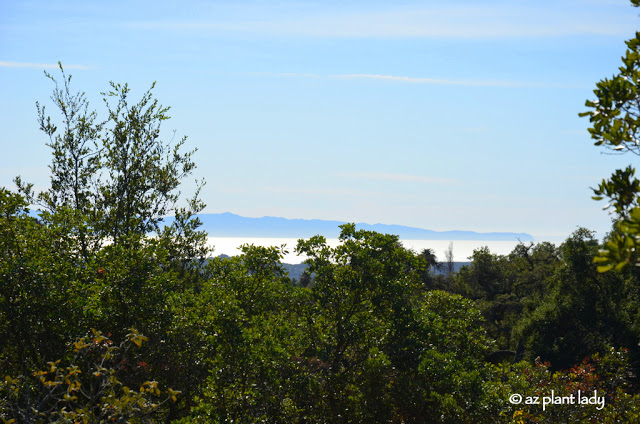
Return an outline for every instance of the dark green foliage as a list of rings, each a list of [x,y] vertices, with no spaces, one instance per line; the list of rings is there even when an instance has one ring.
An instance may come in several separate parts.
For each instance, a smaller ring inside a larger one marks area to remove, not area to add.
[[[594,352],[600,352],[611,346],[629,347],[633,360],[638,356],[637,335],[640,328],[637,323],[638,309],[636,301],[639,283],[637,270],[629,270],[623,275],[598,273],[592,259],[600,247],[592,232],[585,229],[579,229],[558,248],[547,242],[536,245],[519,244],[509,256],[492,255],[487,249],[475,250],[472,265],[462,269],[456,276],[455,290],[475,300],[485,319],[485,325],[489,335],[497,341],[500,349],[516,352],[523,348],[524,357],[530,360],[538,356],[551,362],[556,367],[568,367]]]
[[[295,381],[291,381],[291,375],[299,365],[294,359],[305,339],[297,313],[301,299],[295,292],[280,264],[282,252],[275,248],[244,246],[242,256],[231,258],[214,258],[208,264],[211,277],[196,294],[184,293],[176,302],[178,320],[171,332],[171,336],[188,342],[191,346],[181,353],[191,384],[201,383],[204,387],[197,407],[192,411],[191,418],[194,422],[289,422],[293,402],[288,399]]]
[[[626,288],[619,275],[599,274],[592,260],[599,246],[592,233],[584,229],[579,229],[559,247],[561,263],[554,273],[547,292],[535,309],[523,316],[517,326],[516,333],[525,339],[531,356],[537,355],[559,367],[568,367],[594,352],[602,352],[609,346],[624,346],[636,350],[633,334],[635,330],[619,306],[625,297]]]
[[[197,296],[183,296],[180,325],[173,331],[176,335],[189,334],[190,352],[195,362],[198,357],[209,372],[202,394],[186,422],[303,422],[307,423],[374,422],[477,422],[482,414],[479,404],[469,401],[470,397],[484,399],[481,383],[485,370],[482,358],[491,344],[482,327],[480,315],[468,299],[438,291],[424,292],[418,273],[425,265],[422,259],[402,247],[396,237],[356,229],[352,224],[342,227],[341,245],[330,249],[321,236],[300,242],[297,249],[308,254],[309,271],[316,275],[314,288],[293,288],[282,274],[277,250],[246,246],[242,257],[210,261],[211,277]]]
[[[324,367],[324,382],[314,387],[318,390],[315,398],[324,400],[319,406],[325,419],[331,422],[390,422],[396,420],[407,422],[459,422],[471,419],[473,412],[465,404],[464,395],[474,391],[482,369],[481,360],[489,343],[480,324],[481,318],[468,301],[442,292],[424,292],[420,277],[427,264],[419,257],[403,248],[396,237],[356,229],[353,225],[342,226],[341,245],[334,249],[327,248],[323,237],[318,237],[299,243],[297,250],[309,256],[308,265],[316,275],[316,284],[312,290],[313,302],[308,312],[311,340],[304,356],[317,358]]]
[[[0,328],[2,332],[0,339],[0,373],[18,369],[22,371],[41,364],[46,359],[53,360],[69,339],[78,336],[77,326],[83,321],[83,299],[92,274],[81,262],[81,248],[73,231],[73,214],[63,210],[58,215],[45,214],[38,220],[29,215],[24,198],[3,188],[0,192],[0,288]]]
[[[476,300],[476,304],[482,312],[486,320],[485,326],[491,337],[497,340],[501,349],[515,349],[519,342],[519,337],[513,330],[521,317],[537,307],[542,297],[548,292],[550,285],[549,280],[560,264],[557,249],[551,243],[532,244],[526,245],[521,243],[507,256],[493,255],[486,247],[474,251],[471,264],[462,268],[455,278],[453,290],[465,296]]]

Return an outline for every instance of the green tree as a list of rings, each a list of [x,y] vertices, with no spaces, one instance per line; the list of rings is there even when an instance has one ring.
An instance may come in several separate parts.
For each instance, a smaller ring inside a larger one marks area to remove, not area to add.
[[[247,245],[242,247],[243,255],[230,258],[214,258],[209,261],[208,267],[211,277],[197,293],[186,292],[175,299],[174,307],[180,310],[168,337],[189,344],[188,349],[168,353],[167,359],[173,365],[180,364],[182,372],[174,377],[182,379],[179,385],[171,383],[172,387],[189,386],[188,392],[198,393],[197,404],[182,422],[277,423],[300,422],[304,413],[299,410],[300,398],[307,396],[303,365],[297,360],[307,339],[303,333],[304,326],[300,319],[300,296],[308,291],[292,286],[280,262],[283,250],[273,247],[268,248]]]
[[[628,291],[622,275],[616,273],[606,274],[598,273],[592,259],[598,249],[599,245],[592,232],[585,229],[577,229],[559,248],[561,262],[551,277],[547,291],[536,308],[523,315],[516,326],[515,333],[525,340],[530,357],[539,356],[544,360],[549,360],[555,366],[562,368],[580,362],[583,358],[596,352],[605,352],[609,346],[620,346],[637,350],[637,341],[629,315],[630,309],[623,308]]]
[[[485,299],[492,302],[496,296],[507,291],[506,283],[506,279],[503,274],[503,263],[506,261],[502,257],[492,254],[487,247],[483,247],[475,250],[470,258],[472,261],[471,265],[463,267],[458,273],[457,278],[460,282],[459,287],[461,294],[474,299]]]
[[[187,138],[183,138],[174,145],[160,141],[160,127],[162,122],[169,118],[167,114],[169,108],[161,106],[151,93],[155,82],[137,103],[131,104],[128,99],[129,89],[127,85],[116,84],[111,82],[112,90],[104,94],[108,110],[108,120],[105,126],[106,132],[101,140],[100,162],[104,169],[103,183],[98,187],[98,196],[97,207],[103,213],[99,229],[116,243],[122,238],[132,234],[146,234],[152,231],[157,231],[164,215],[174,211],[174,206],[180,197],[177,189],[184,178],[193,172],[195,165],[191,158],[193,151],[182,154],[181,150]],[[115,106],[109,103],[110,98],[115,99]]]
[[[445,277],[442,273],[445,267],[443,263],[439,262],[433,250],[431,249],[424,249],[418,254],[425,261],[425,265],[424,269],[419,271],[422,282],[427,288],[434,289],[446,289],[450,287]]]
[[[481,316],[469,300],[437,290],[430,290],[421,283],[427,264],[424,255],[417,255],[403,247],[396,236],[356,229],[352,223],[341,227],[340,245],[330,249],[323,237],[317,236],[298,244],[297,251],[307,255],[309,268],[316,276],[309,307],[305,311],[310,343],[301,356],[310,375],[307,390],[314,394],[311,399],[301,405],[302,410],[314,411],[315,422],[420,422],[478,422],[483,396],[479,387],[483,371],[482,358],[491,344],[481,324]],[[473,399],[478,401],[470,403],[465,399]]]
[[[40,128],[49,138],[48,146],[52,149],[51,188],[35,195],[31,185],[22,181],[21,177],[16,178],[19,189],[29,201],[42,206],[52,214],[66,207],[79,217],[82,223],[77,230],[86,257],[90,247],[98,248],[105,244],[131,243],[154,231],[159,233],[165,216],[171,214],[177,215],[170,225],[177,234],[189,233],[192,237],[199,221],[193,216],[205,206],[198,198],[199,190],[185,206],[177,207],[180,196],[178,189],[183,180],[192,174],[195,168],[192,158],[195,150],[183,152],[186,136],[177,142],[161,140],[161,124],[168,119],[169,107],[161,106],[152,93],[155,82],[137,103],[130,100],[130,90],[127,84],[110,83],[110,90],[103,94],[107,112],[107,118],[99,122],[98,114],[90,109],[84,93],[73,93],[71,89],[71,76],[67,76],[60,64],[63,83],[62,88],[52,74],[44,73],[55,85],[51,99],[60,113],[61,122],[56,125],[54,119],[47,115],[45,106],[37,105]]]
[[[456,292],[468,298],[474,299],[476,305],[482,312],[485,319],[485,326],[492,337],[497,340],[501,348],[506,349],[511,345],[511,324],[510,320],[512,312],[519,311],[519,300],[513,289],[512,280],[506,275],[511,264],[508,258],[500,255],[492,254],[486,246],[475,250],[470,258],[472,261],[470,265],[462,267],[456,275],[454,288]]]
[[[149,89],[138,102],[131,102],[129,87],[111,83],[111,91],[105,94],[108,115],[103,121],[90,109],[84,93],[72,94],[71,79],[61,68],[63,83],[59,85],[51,75],[46,74],[55,84],[52,100],[60,115],[60,124],[47,115],[44,106],[38,105],[40,127],[49,137],[48,146],[52,148],[51,187],[42,193],[34,193],[33,186],[17,177],[18,193],[0,188],[0,278],[0,372],[4,375],[23,374],[49,361],[66,358],[65,346],[91,328],[102,328],[118,339],[124,339],[123,328],[144,328],[150,341],[143,348],[150,371],[157,380],[170,381],[176,369],[167,365],[168,352],[179,352],[186,348],[167,336],[175,319],[172,299],[182,292],[200,290],[205,279],[206,234],[198,229],[200,222],[194,214],[204,208],[197,191],[193,198],[181,204],[179,184],[195,170],[191,152],[183,153],[185,138],[176,143],[161,141],[160,124],[168,118],[168,108],[160,106]],[[40,209],[35,215],[27,208],[33,203]],[[171,406],[169,417],[176,418],[175,406]],[[167,222],[162,222],[169,213],[175,216]]]
[[[640,156],[640,106],[638,102],[640,74],[640,31],[636,36],[626,42],[627,48],[618,73],[597,83],[594,92],[596,99],[587,100],[585,104],[591,110],[579,114],[583,117],[589,117],[591,125],[589,131],[597,146],[601,146],[613,153],[631,153]],[[595,257],[600,273],[614,269],[619,271],[629,263],[634,262],[633,252],[637,250],[640,231],[640,205],[638,199],[640,192],[640,182],[634,177],[635,169],[630,166],[625,169],[615,171],[610,179],[604,179],[594,191],[594,200],[608,199],[608,204],[605,209],[612,207],[617,216],[619,232],[612,234],[605,244],[605,248]],[[634,0],[630,2],[636,7],[640,6],[640,2]]]

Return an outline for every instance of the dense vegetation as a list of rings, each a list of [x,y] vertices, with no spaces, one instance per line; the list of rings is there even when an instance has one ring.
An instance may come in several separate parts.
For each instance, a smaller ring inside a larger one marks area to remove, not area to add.
[[[284,249],[246,245],[241,256],[213,258],[196,215],[204,206],[197,196],[181,200],[178,189],[195,168],[191,152],[184,152],[184,138],[175,144],[162,141],[159,128],[169,112],[147,91],[137,103],[130,103],[128,86],[113,84],[105,96],[108,114],[102,122],[82,94],[71,91],[71,78],[63,74],[51,98],[61,117],[56,121],[38,104],[39,127],[48,135],[52,154],[50,190],[39,193],[19,177],[16,190],[0,188],[0,418],[5,423],[183,422],[187,423],[472,423],[640,422],[640,392],[636,376],[640,370],[640,274],[635,247],[640,231],[639,182],[633,178],[634,168],[619,171],[595,189],[597,197],[611,198],[617,215],[603,246],[588,229],[578,229],[562,245],[522,243],[507,256],[494,255],[486,247],[475,251],[470,265],[449,273],[431,251],[415,252],[405,249],[396,236],[360,230],[352,224],[341,226],[340,245],[332,249],[321,236],[299,241],[295,251],[307,255],[308,271],[292,283],[281,261]],[[634,152],[640,119],[637,92],[640,33],[629,44],[620,75],[598,83],[597,100],[586,102],[596,144]],[[544,397],[592,398],[593,404],[545,404]],[[170,225],[162,225],[165,215],[175,216]]]

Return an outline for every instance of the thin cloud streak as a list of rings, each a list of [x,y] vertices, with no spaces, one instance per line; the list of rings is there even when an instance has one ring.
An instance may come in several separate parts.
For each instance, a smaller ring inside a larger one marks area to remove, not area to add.
[[[338,173],[337,175],[342,177],[364,179],[383,180],[397,182],[414,182],[436,184],[456,184],[458,181],[454,179],[447,178],[431,177],[416,175],[404,174],[388,173],[366,172],[351,172],[347,173]]]
[[[334,187],[311,187],[307,188],[276,186],[266,186],[259,189],[260,193],[271,193],[277,195],[287,195],[291,194],[301,196],[312,196],[317,199],[319,197],[325,197],[333,202],[338,198],[354,202],[355,198],[359,202],[365,201],[369,203],[377,205],[381,198],[398,203],[403,202],[415,203],[417,195],[416,193],[403,193],[391,190],[367,190],[354,188]]]
[[[323,21],[318,19],[294,21],[220,23],[184,22],[132,22],[124,25],[130,28],[144,30],[179,31],[194,31],[218,33],[240,33],[279,36],[293,36],[331,38],[449,38],[456,39],[545,38],[585,35],[610,36],[623,36],[629,34],[635,28],[631,25],[615,25],[609,26],[593,24],[589,25],[545,26],[525,25],[521,27],[508,23],[492,25],[483,24],[466,27],[453,23],[449,26],[443,25],[434,26],[428,23],[415,23],[407,25],[397,21],[389,24],[379,23],[357,23],[358,17],[353,17],[353,22],[334,22],[330,19]]]
[[[458,7],[451,6],[437,7],[389,7],[372,11],[356,11],[328,10],[324,8],[309,8],[294,10],[290,12],[263,12],[260,16],[250,9],[239,9],[223,20],[147,21],[133,21],[123,24],[132,29],[188,32],[193,31],[217,34],[226,33],[240,33],[257,35],[344,38],[451,38],[456,39],[541,38],[586,35],[609,36],[624,36],[635,30],[635,18],[626,14],[617,13],[602,14],[584,11],[576,13],[558,11],[553,13],[541,8],[499,4],[493,5]]]
[[[0,67],[17,68],[54,69],[60,68],[58,64],[44,64],[24,62],[16,62],[0,61]],[[81,65],[64,65],[64,69],[71,69],[86,70],[91,69],[87,66]]]
[[[285,187],[270,186],[261,188],[261,191],[266,192],[282,194],[320,195],[356,197],[378,197],[380,193],[352,189],[336,188],[307,188]]]
[[[447,79],[424,77],[415,77],[373,74],[344,74],[323,76],[315,73],[305,73],[283,72],[278,73],[268,72],[247,72],[243,75],[273,77],[298,78],[331,79],[338,80],[354,80],[359,79],[370,80],[387,81],[399,83],[405,83],[431,85],[445,85],[464,86],[487,87],[520,88],[590,88],[572,84],[552,84],[522,81],[500,80],[483,80]]]
[[[331,77],[342,79],[372,79],[383,80],[412,83],[439,85],[451,85],[472,86],[495,87],[516,87],[529,86],[533,84],[508,81],[504,81],[460,80],[442,79],[422,77],[414,77],[372,74],[346,74],[344,75],[334,75]]]

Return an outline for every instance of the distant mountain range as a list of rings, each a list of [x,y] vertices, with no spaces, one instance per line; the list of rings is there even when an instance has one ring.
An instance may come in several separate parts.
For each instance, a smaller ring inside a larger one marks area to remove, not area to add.
[[[203,223],[203,229],[208,232],[209,237],[253,237],[276,238],[306,238],[316,235],[322,235],[328,238],[338,238],[340,231],[339,226],[346,222],[314,219],[309,220],[301,219],[290,219],[275,217],[250,218],[228,213],[202,214],[198,215]],[[494,241],[534,241],[533,237],[526,233],[497,232],[481,233],[470,231],[435,231],[412,227],[396,225],[357,223],[355,228],[396,235],[405,240],[471,240]]]

